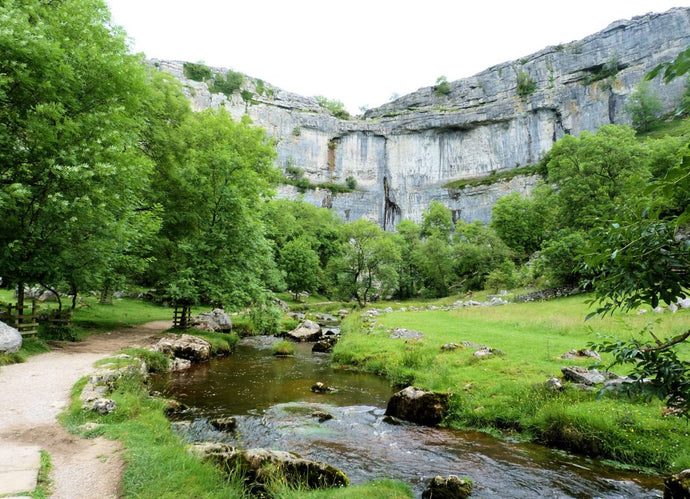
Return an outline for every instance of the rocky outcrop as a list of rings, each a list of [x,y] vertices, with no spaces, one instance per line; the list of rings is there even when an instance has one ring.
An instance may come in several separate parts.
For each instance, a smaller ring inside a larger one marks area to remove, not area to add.
[[[410,386],[392,395],[388,403],[385,415],[426,426],[434,426],[439,424],[444,418],[448,410],[449,400],[450,395],[446,393],[433,392]]]
[[[291,485],[313,489],[345,486],[349,484],[349,478],[341,471],[334,467],[322,462],[302,458],[295,453],[264,449],[255,449],[241,450],[222,443],[207,443],[192,446],[191,450],[199,456],[220,466],[223,470],[232,471],[239,469],[245,474],[246,483],[253,489],[258,488],[276,478],[284,480]]]
[[[13,353],[18,351],[22,345],[22,337],[18,330],[0,321],[0,353]]]
[[[495,200],[512,191],[528,192],[537,182],[536,176],[523,175],[486,185],[453,189],[445,185],[452,181],[482,178],[536,163],[561,136],[595,130],[602,124],[631,122],[624,105],[637,84],[647,72],[661,62],[670,61],[690,44],[690,8],[675,8],[663,14],[652,14],[614,23],[602,31],[578,41],[550,47],[520,59],[499,64],[473,76],[450,83],[449,93],[436,92],[434,87],[426,87],[366,113],[358,120],[338,120],[320,107],[314,99],[293,94],[247,77],[242,89],[254,95],[247,102],[237,93],[229,97],[211,93],[207,84],[184,78],[182,62],[152,61],[155,66],[178,77],[195,110],[223,107],[237,119],[247,112],[255,124],[264,127],[277,143],[276,165],[283,170],[293,165],[302,169],[309,182],[345,184],[347,177],[356,179],[356,191],[336,194],[327,189],[309,189],[302,194],[290,184],[278,188],[279,197],[300,198],[317,206],[330,208],[346,221],[369,218],[389,230],[403,218],[420,221],[423,210],[436,199],[452,210],[455,219],[489,221]],[[673,109],[685,89],[683,77],[665,86],[659,78],[650,82],[650,89],[661,98],[665,111]],[[529,93],[518,87],[518,79],[532,81],[535,89]]]
[[[602,383],[607,379],[605,376],[595,369],[589,370],[583,367],[577,366],[571,366],[567,367],[562,367],[561,370],[565,379],[576,383],[580,383],[589,386]]]
[[[430,481],[422,494],[422,499],[464,499],[471,496],[473,485],[471,480],[461,479],[454,475],[449,475],[446,479],[438,475]]]

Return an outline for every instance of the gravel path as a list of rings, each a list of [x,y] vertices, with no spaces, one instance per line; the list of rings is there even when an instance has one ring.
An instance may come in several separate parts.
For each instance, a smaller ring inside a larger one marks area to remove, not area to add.
[[[94,371],[93,363],[115,351],[130,346],[142,346],[148,344],[150,336],[171,326],[168,321],[157,321],[134,328],[94,335],[82,342],[67,344],[50,352],[32,357],[25,363],[5,366],[0,369],[0,446],[15,444],[38,445],[51,455],[53,468],[51,475],[53,497],[67,499],[118,498],[123,466],[120,443],[102,438],[83,439],[68,433],[56,420],[57,415],[67,407],[73,385],[82,377]]]

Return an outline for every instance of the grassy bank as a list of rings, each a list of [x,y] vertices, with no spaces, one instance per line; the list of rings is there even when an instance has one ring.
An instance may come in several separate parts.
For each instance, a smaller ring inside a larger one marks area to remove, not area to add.
[[[568,389],[558,392],[549,391],[543,386],[547,378],[561,375],[560,367],[568,365],[591,366],[593,359],[564,360],[558,357],[569,350],[585,348],[589,342],[597,339],[596,333],[626,337],[636,334],[650,322],[657,321],[655,332],[661,335],[676,334],[687,329],[690,323],[690,313],[683,311],[673,314],[617,315],[611,318],[583,321],[587,313],[586,297],[578,296],[541,303],[516,304],[500,307],[463,308],[450,311],[413,311],[388,313],[376,318],[373,327],[357,317],[349,317],[342,326],[345,334],[334,350],[334,360],[337,364],[383,375],[398,385],[414,384],[423,388],[454,393],[448,425],[455,428],[476,429],[502,435],[506,434],[615,461],[638,468],[666,472],[690,467],[690,425],[679,418],[662,416],[663,404],[657,401],[643,401],[611,396],[599,397],[594,393]],[[464,341],[485,345],[503,351],[502,355],[480,358],[473,355],[476,348],[463,348],[452,351],[441,350],[441,345]],[[397,327],[418,330],[426,336],[420,341],[389,338],[389,329]],[[681,355],[690,359],[690,346],[683,344]]]

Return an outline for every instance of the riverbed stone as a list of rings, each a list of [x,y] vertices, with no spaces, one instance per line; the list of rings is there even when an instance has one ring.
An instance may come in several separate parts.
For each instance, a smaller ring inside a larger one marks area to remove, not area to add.
[[[258,448],[254,449],[241,450],[224,443],[206,443],[192,446],[190,450],[205,459],[215,463],[225,470],[234,472],[238,468],[244,473],[246,482],[252,487],[258,485],[260,490],[261,485],[277,478],[286,480],[288,484],[313,489],[345,486],[349,484],[349,478],[340,470],[323,462],[303,458],[296,453]]]
[[[321,382],[317,382],[311,387],[311,391],[315,393],[331,393],[337,391],[336,389],[329,386]]]
[[[473,486],[472,481],[465,479],[461,479],[454,475],[449,475],[446,479],[441,476],[437,476],[430,481],[422,494],[422,499],[463,499],[467,498],[471,495]]]
[[[287,338],[297,342],[308,342],[317,341],[321,336],[321,326],[317,323],[310,320],[304,320],[297,328],[285,334]]]
[[[18,351],[22,345],[22,337],[18,330],[0,321],[0,353],[13,353]]]
[[[116,410],[117,406],[116,402],[114,400],[106,398],[99,398],[90,402],[83,406],[84,410],[96,412],[99,414],[104,415],[110,414]]]
[[[334,345],[332,342],[323,340],[325,341],[319,341],[314,344],[312,348],[312,352],[317,353],[330,353],[332,350]]]
[[[174,334],[167,334],[161,338],[158,342],[150,347],[152,350],[161,352],[172,358],[177,357],[177,358],[186,359],[194,363],[205,361],[209,359],[211,355],[211,343],[202,338],[187,334],[178,335]]]
[[[409,386],[404,389],[394,394],[389,401],[387,407],[385,414],[394,417],[421,425],[428,426],[436,426],[443,420],[448,410],[450,394],[446,393],[433,392],[412,386]]]
[[[690,499],[690,468],[675,474],[668,477],[664,480],[664,499]]]
[[[563,374],[565,379],[573,382],[590,386],[597,384],[602,383],[606,380],[605,376],[595,369],[589,370],[583,367],[577,366],[567,366],[560,368]]]
[[[316,418],[319,422],[320,423],[333,419],[333,415],[324,411],[317,410],[317,411],[312,412],[311,417]]]
[[[235,431],[237,427],[237,420],[233,417],[224,417],[222,418],[215,418],[210,420],[209,423],[216,429],[220,431],[229,432]]]

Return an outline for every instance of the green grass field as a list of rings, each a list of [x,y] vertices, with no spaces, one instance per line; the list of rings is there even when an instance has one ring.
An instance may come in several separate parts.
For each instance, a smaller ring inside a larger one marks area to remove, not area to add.
[[[586,348],[589,342],[597,341],[597,333],[625,337],[636,334],[651,322],[655,322],[655,333],[662,336],[677,334],[690,328],[690,311],[660,314],[650,312],[643,315],[629,314],[583,321],[589,310],[582,295],[540,303],[515,304],[499,307],[462,308],[450,311],[393,312],[377,317],[373,328],[357,317],[348,318],[344,325],[345,334],[334,350],[334,361],[338,364],[384,375],[399,386],[411,384],[425,388],[454,393],[451,413],[447,422],[452,427],[478,429],[498,434],[506,434],[613,460],[626,465],[665,472],[690,467],[690,424],[675,417],[662,417],[663,404],[658,401],[645,401],[609,396],[597,398],[596,394],[570,389],[554,393],[543,387],[548,377],[561,376],[561,366],[574,365],[591,366],[595,361],[589,358],[565,360],[558,357],[569,350]],[[485,345],[502,351],[503,355],[480,358],[473,356],[476,347],[443,352],[441,345],[464,341]],[[426,336],[421,340],[390,339],[389,330],[397,327],[421,331]],[[681,345],[681,356],[690,360],[690,344]],[[604,368],[610,359],[604,356],[602,363]],[[619,367],[616,372],[625,374]]]

